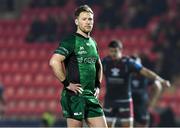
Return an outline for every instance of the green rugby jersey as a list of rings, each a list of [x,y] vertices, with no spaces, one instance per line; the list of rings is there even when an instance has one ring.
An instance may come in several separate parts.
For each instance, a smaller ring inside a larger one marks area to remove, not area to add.
[[[60,43],[58,48],[55,51],[56,54],[60,54],[65,56],[66,57],[64,62],[65,64],[66,72],[66,76],[69,81],[73,83],[79,83],[81,84],[83,89],[88,91],[89,90],[93,92],[95,87],[95,81],[97,78],[96,65],[99,58],[98,52],[97,51],[96,42],[90,37],[91,38],[86,38],[83,36],[77,33],[75,34],[70,36],[65,39]]]

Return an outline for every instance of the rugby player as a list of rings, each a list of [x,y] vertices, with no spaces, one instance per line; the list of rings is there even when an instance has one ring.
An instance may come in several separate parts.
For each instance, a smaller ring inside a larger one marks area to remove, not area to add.
[[[55,75],[58,79],[64,86],[61,96],[61,103],[63,114],[67,119],[67,123],[68,127],[83,127],[83,121],[84,119],[89,127],[107,127],[106,121],[104,115],[103,110],[101,106],[97,97],[98,95],[101,82],[102,78],[102,66],[101,61],[98,54],[96,43],[94,39],[90,37],[90,33],[92,30],[94,21],[93,16],[94,16],[93,12],[90,7],[86,5],[82,5],[76,9],[75,14],[75,23],[77,27],[77,32],[69,36],[63,40],[61,42],[56,50],[50,60],[50,65]],[[63,69],[63,62],[65,66],[65,72]]]
[[[170,86],[170,85],[169,81],[165,80],[150,70],[142,66],[142,65],[131,58],[122,55],[122,51],[123,47],[121,42],[116,40],[110,42],[108,46],[109,48],[109,55],[103,59],[102,63],[103,65],[103,70],[106,80],[106,92],[104,104],[104,108],[105,114],[108,124],[108,126],[112,126],[112,127],[116,126],[129,127],[133,127],[133,120],[134,122],[133,113],[134,115],[133,108],[133,104],[132,100],[130,79],[132,73],[137,73],[149,79],[154,81],[156,80],[160,82],[163,86]]]
[[[148,110],[153,110],[158,99],[161,93],[163,88],[159,81],[151,81],[146,78],[140,74],[138,73],[133,73],[131,76],[131,80],[132,96],[134,108],[134,126],[137,127],[148,127],[149,125],[150,120],[150,116]],[[133,56],[131,58],[135,60],[137,63],[141,63],[141,59],[137,57]],[[150,92],[148,91],[151,90]],[[149,89],[150,88],[152,89]]]

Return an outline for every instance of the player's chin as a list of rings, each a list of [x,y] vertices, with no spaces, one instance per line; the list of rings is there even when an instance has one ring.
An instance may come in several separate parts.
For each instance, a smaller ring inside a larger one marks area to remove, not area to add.
[[[87,33],[92,31],[92,28],[87,28],[83,31]]]

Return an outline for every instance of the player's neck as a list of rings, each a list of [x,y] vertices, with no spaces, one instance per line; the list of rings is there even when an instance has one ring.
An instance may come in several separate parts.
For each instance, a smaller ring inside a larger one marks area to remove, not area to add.
[[[115,61],[121,59],[121,57],[114,57],[116,58],[113,58],[111,59]]]
[[[122,57],[123,56],[119,55],[115,57],[110,57],[113,58],[111,59],[115,61],[121,59]]]
[[[75,32],[87,38],[91,37],[90,36],[90,33],[86,33],[81,31],[81,29],[80,31],[79,29]]]

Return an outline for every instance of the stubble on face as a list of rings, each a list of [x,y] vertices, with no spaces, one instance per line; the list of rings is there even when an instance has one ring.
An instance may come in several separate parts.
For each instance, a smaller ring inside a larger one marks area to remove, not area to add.
[[[81,12],[78,18],[77,19],[78,24],[77,25],[78,31],[82,31],[83,33],[87,33],[86,34],[91,32],[93,27],[94,19],[93,18],[93,14],[92,14],[88,12]]]

